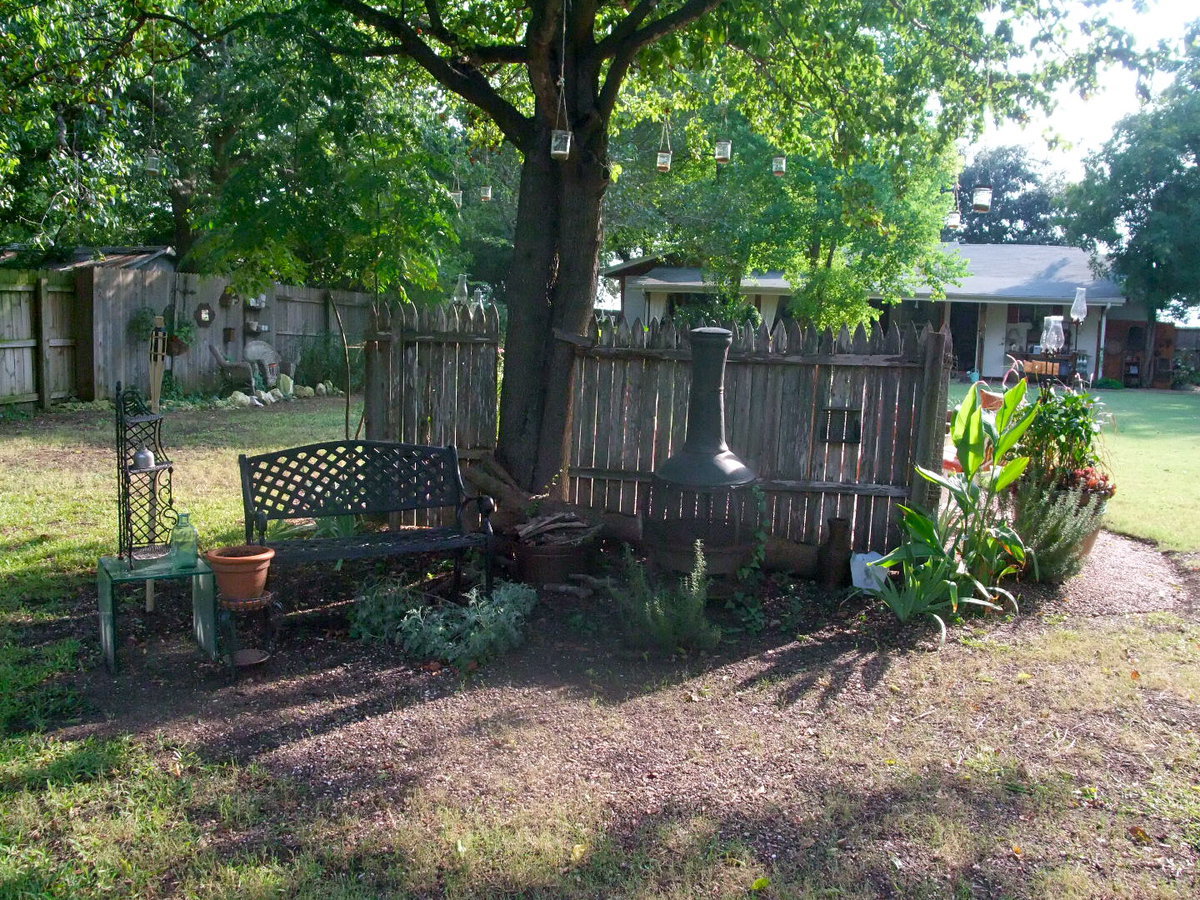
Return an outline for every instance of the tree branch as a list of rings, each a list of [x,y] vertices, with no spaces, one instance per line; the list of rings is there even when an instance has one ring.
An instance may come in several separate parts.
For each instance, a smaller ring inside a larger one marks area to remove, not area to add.
[[[358,21],[395,37],[403,53],[424,69],[439,83],[488,114],[509,140],[520,147],[526,146],[532,135],[531,122],[508,101],[499,94],[483,74],[466,58],[448,59],[435,52],[419,35],[412,25],[395,15],[378,9],[360,0],[330,0],[333,4],[343,9]]]
[[[669,34],[682,29],[721,6],[726,0],[689,0],[672,12],[647,24],[641,24],[659,4],[659,0],[644,0],[601,41],[596,45],[595,52],[599,58],[611,57],[612,60],[599,96],[598,105],[601,116],[607,118],[615,107],[621,84],[639,50]]]

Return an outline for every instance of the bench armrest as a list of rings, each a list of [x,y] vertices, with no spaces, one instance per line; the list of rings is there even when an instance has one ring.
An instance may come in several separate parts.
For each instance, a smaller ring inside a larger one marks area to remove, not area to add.
[[[471,503],[477,504],[481,522],[481,531],[489,536],[493,534],[490,518],[496,507],[494,499],[487,495],[480,495],[475,497],[466,497],[459,505],[460,516],[462,510]]]

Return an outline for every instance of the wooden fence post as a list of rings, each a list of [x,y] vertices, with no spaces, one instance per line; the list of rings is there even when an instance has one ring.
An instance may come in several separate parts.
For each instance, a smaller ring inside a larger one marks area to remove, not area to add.
[[[34,299],[34,311],[36,344],[37,388],[40,408],[47,410],[51,408],[52,392],[50,369],[50,324],[48,279],[40,277],[35,280]]]
[[[364,411],[366,422],[366,439],[371,440],[397,440],[390,419],[393,405],[390,401],[393,381],[392,362],[392,335],[381,328],[382,323],[379,317],[372,313],[371,320],[371,332],[364,341],[365,382],[364,387]]]
[[[917,414],[917,440],[914,456],[915,464],[934,471],[940,471],[945,432],[948,370],[945,361],[947,346],[947,334],[944,330],[932,331],[927,326],[923,334],[924,339],[922,381]],[[911,475],[910,501],[931,510],[937,510],[941,490],[914,471]]]

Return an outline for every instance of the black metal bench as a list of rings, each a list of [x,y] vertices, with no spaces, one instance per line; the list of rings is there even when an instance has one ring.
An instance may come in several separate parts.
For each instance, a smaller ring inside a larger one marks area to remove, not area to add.
[[[454,552],[457,577],[463,551],[478,547],[484,554],[485,590],[491,594],[493,545],[490,518],[495,502],[488,496],[466,497],[455,448],[372,441],[331,441],[252,456],[239,455],[247,543],[271,547],[276,551],[274,563],[293,564],[423,553]],[[455,525],[409,527],[342,537],[268,541],[267,524],[273,520],[383,514],[452,508]],[[468,532],[463,525],[464,507],[475,501],[482,521],[480,532]]]

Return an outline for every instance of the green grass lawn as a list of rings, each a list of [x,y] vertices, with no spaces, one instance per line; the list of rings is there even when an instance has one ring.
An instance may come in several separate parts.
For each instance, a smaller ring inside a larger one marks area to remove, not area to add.
[[[76,666],[80,648],[76,640],[17,641],[16,630],[36,625],[49,626],[63,616],[74,597],[92,581],[98,557],[117,553],[117,513],[113,414],[109,411],[57,413],[33,419],[11,419],[0,423],[0,616],[0,730],[10,724],[39,725],[63,713],[70,698],[61,691],[44,689],[56,674]],[[259,410],[189,410],[170,414],[164,425],[164,444],[175,465],[173,487],[177,509],[190,511],[205,548],[242,540],[243,516],[236,456],[342,437],[344,426],[344,401],[330,398]],[[352,425],[358,421],[358,408],[353,411]]]
[[[1108,528],[1123,533],[1152,540],[1165,549],[1194,553],[1200,551],[1200,392],[1128,390],[1098,392],[1113,420],[1103,433],[1104,448],[1119,490],[1108,506]]]
[[[1106,528],[1123,534],[1154,541],[1161,549],[1193,553],[1200,552],[1200,392],[1139,390],[1097,391],[1112,419],[1102,434],[1105,461],[1114,476],[1118,491],[1108,506]],[[962,384],[951,384],[950,404],[960,402],[969,386]]]
[[[136,691],[98,668],[89,585],[98,555],[114,552],[116,537],[111,413],[62,413],[0,426],[0,899],[53,897],[586,898],[801,897],[1054,898],[1195,896],[1200,849],[1200,630],[1190,614],[1092,615],[1066,595],[1011,622],[981,619],[957,625],[942,652],[897,645],[895,635],[872,629],[862,600],[845,599],[860,613],[811,633],[771,633],[721,659],[679,658],[660,664],[621,650],[599,605],[586,608],[590,632],[564,630],[562,598],[545,605],[529,646],[461,683],[397,666],[396,656],[363,652],[339,695],[319,667],[299,679],[196,684],[197,709],[175,723],[189,739],[130,722],[121,703]],[[169,416],[165,429],[179,505],[192,512],[206,547],[240,539],[241,517],[236,455],[340,436],[342,405],[332,399],[257,411],[188,411]],[[1110,394],[1117,421],[1109,446],[1123,493],[1135,494],[1122,472],[1154,458],[1195,453],[1197,395]],[[225,699],[254,690],[249,725],[287,748],[326,738],[361,753],[364,778],[345,796],[326,789],[320,775],[271,761],[272,742],[234,754],[193,723],[220,733]],[[84,721],[70,677],[116,695]],[[1196,504],[1168,485],[1160,490],[1176,532]],[[690,778],[694,788],[685,805],[660,804],[658,793]]]

